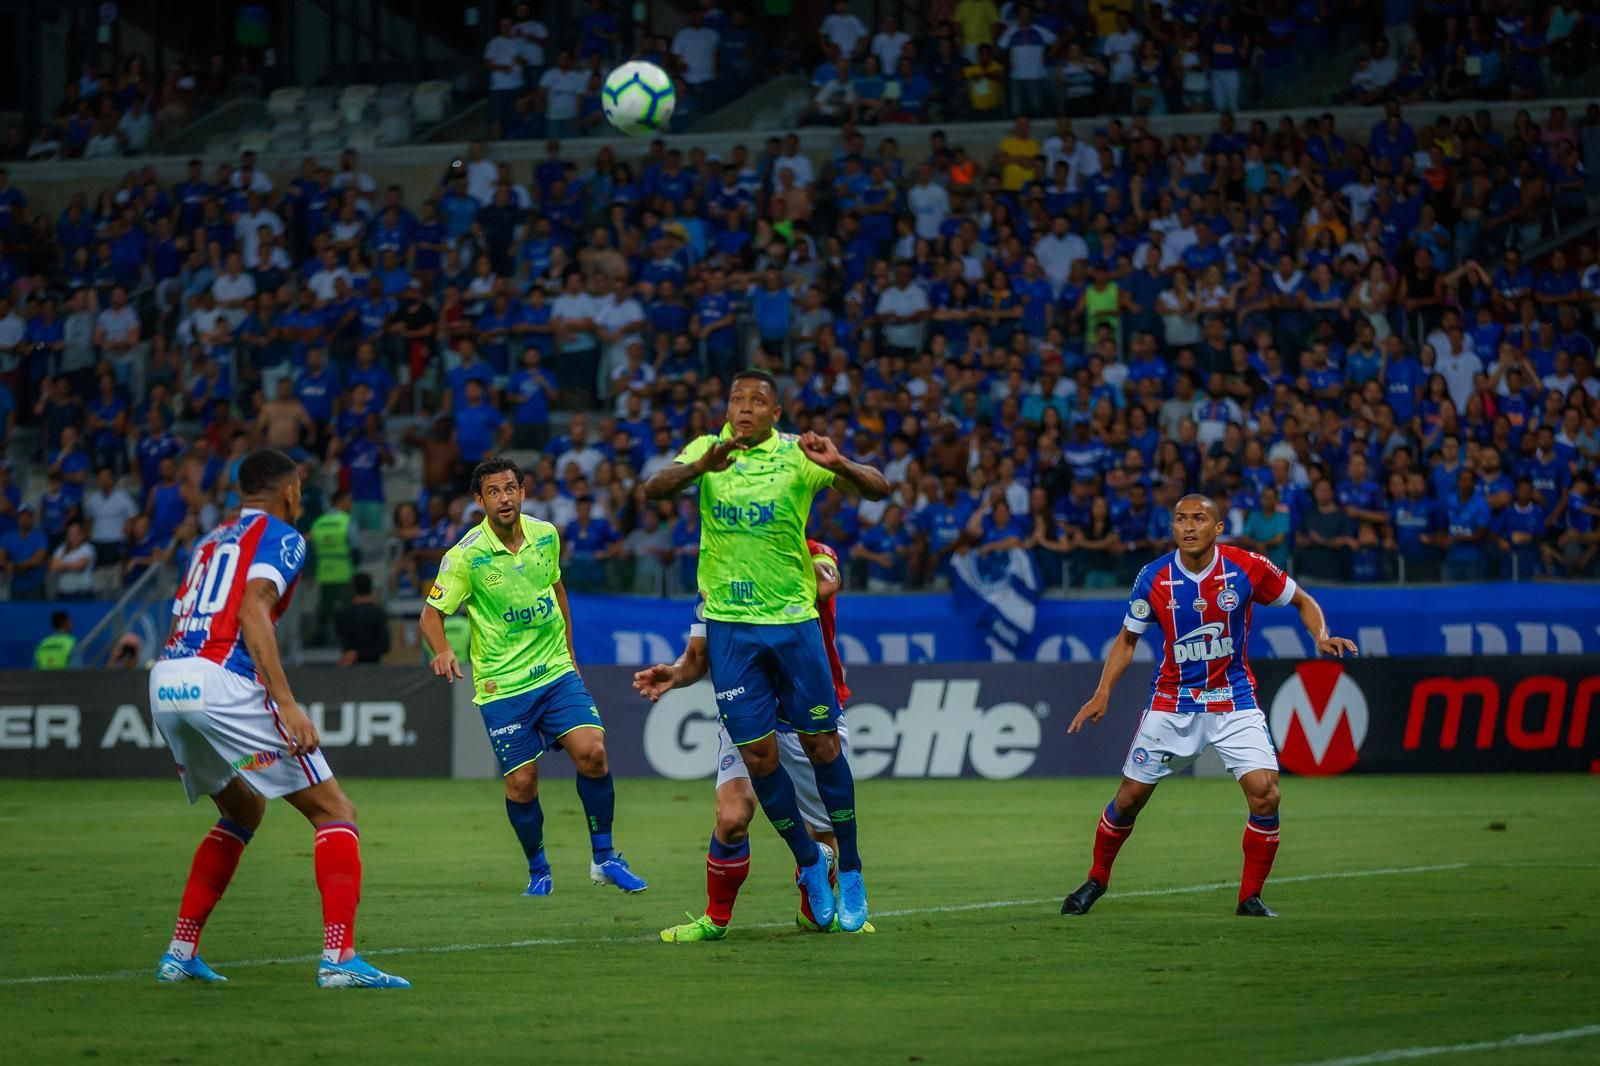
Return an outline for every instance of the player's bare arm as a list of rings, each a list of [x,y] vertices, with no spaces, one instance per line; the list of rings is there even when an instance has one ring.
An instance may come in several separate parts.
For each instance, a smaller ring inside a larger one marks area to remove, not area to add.
[[[244,641],[268,694],[276,704],[282,724],[288,735],[290,755],[308,755],[317,750],[321,741],[315,726],[297,705],[284,672],[277,643],[272,612],[282,594],[272,580],[258,579],[248,582],[244,599],[239,609],[240,625]]]
[[[727,470],[733,463],[733,453],[745,447],[739,442],[731,438],[719,441],[692,463],[674,463],[657,472],[643,486],[646,497],[652,500],[670,499],[680,494],[704,474]]]
[[[569,656],[575,671],[579,671],[577,660],[573,643],[573,628],[568,599],[563,582],[558,581],[552,586],[565,626],[565,637]]]
[[[672,664],[658,663],[636,672],[633,681],[633,687],[642,695],[655,702],[668,691],[693,685],[706,676],[709,666],[706,641],[704,637],[692,637],[682,655]]]
[[[817,584],[817,601],[821,603],[836,594],[842,586],[842,579],[838,570],[831,561],[821,558],[814,558],[813,563]]]
[[[882,473],[874,468],[849,460],[842,456],[830,438],[808,431],[800,437],[800,447],[811,460],[834,474],[834,487],[850,495],[871,501],[881,500],[890,495],[892,488]]]
[[[1068,728],[1068,734],[1079,732],[1085,724],[1098,724],[1107,713],[1109,696],[1130,664],[1141,635],[1124,628],[1110,648],[1095,692],[1077,713]]]
[[[1290,603],[1298,612],[1305,629],[1312,638],[1319,653],[1340,659],[1347,652],[1352,655],[1357,654],[1357,645],[1350,639],[1331,635],[1328,631],[1324,614],[1319,604],[1303,587],[1298,587]]]
[[[432,672],[450,682],[464,677],[464,672],[445,635],[443,613],[433,606],[425,604],[419,618],[419,631],[425,643],[433,654],[430,664]]]

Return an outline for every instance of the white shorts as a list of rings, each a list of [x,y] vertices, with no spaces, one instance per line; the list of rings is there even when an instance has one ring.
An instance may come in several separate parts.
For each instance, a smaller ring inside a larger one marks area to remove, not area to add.
[[[821,799],[813,767],[797,735],[792,732],[780,732],[776,735],[781,766],[793,780],[799,808],[807,824],[818,832],[831,832],[833,827],[826,808]],[[725,728],[719,725],[719,742],[716,784],[718,789],[731,780],[749,780],[749,774],[739,750],[733,743]],[[843,759],[849,756],[849,738],[847,726],[841,717],[837,730]]]
[[[172,751],[190,803],[218,793],[236,776],[259,794],[272,799],[303,789],[334,776],[320,750],[308,756],[291,756],[276,706],[261,685],[208,660],[188,658],[158,661],[150,671],[149,692],[155,723]]]
[[[1276,754],[1263,713],[1257,708],[1224,713],[1192,712],[1179,713],[1146,711],[1135,735],[1122,771],[1124,776],[1136,781],[1152,784],[1188,765],[1209,746],[1216,749],[1226,767],[1237,779],[1254,770],[1279,770]]]

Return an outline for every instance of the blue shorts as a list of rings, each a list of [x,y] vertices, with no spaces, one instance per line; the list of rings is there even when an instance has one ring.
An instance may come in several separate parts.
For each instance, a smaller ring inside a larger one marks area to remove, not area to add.
[[[543,686],[480,705],[480,711],[503,776],[539,758],[544,752],[557,747],[560,737],[573,730],[586,727],[603,729],[595,702],[577,672],[570,672]]]
[[[716,703],[723,723],[735,745],[751,744],[777,731],[781,720],[800,733],[813,734],[836,731],[841,715],[819,622],[814,619],[800,623],[760,624],[707,620],[706,627],[710,674],[716,690]]]

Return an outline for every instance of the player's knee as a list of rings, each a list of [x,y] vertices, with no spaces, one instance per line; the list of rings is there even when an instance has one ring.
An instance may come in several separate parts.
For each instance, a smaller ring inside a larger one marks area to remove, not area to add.
[[[505,778],[506,795],[511,801],[519,803],[528,803],[537,798],[538,793],[536,773],[532,772],[530,768],[520,768]]]
[[[802,745],[810,761],[816,765],[827,765],[836,760],[841,754],[841,744],[837,733],[829,732],[803,738]]]
[[[240,827],[252,832],[259,828],[263,821],[266,809],[266,799],[255,792],[247,792],[242,795],[230,796],[226,802],[219,802],[223,816]]]
[[[717,839],[725,844],[737,845],[746,839],[753,812],[740,805],[736,808],[728,808],[719,803],[715,831]]]
[[[752,777],[765,777],[778,769],[779,763],[779,757],[775,745],[769,750],[757,750],[751,747],[741,748],[741,755]]]
[[[1280,794],[1278,783],[1274,781],[1270,783],[1250,796],[1249,801],[1251,813],[1264,816],[1276,814],[1279,808]]]
[[[605,776],[608,772],[608,763],[604,746],[597,744],[583,752],[574,754],[573,761],[578,773],[586,777],[597,778]]]

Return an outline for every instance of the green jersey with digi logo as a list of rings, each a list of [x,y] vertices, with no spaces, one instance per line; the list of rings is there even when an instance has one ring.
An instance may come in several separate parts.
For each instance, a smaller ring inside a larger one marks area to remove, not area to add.
[[[427,602],[448,617],[465,603],[471,628],[470,656],[475,693],[473,702],[483,704],[543,686],[575,670],[567,645],[565,620],[557,603],[554,587],[561,579],[559,537],[554,525],[522,514],[523,548],[514,554],[500,542],[486,517],[445,554]]]
[[[704,600],[706,618],[719,621],[770,624],[796,623],[816,618],[816,580],[806,539],[806,527],[814,495],[835,482],[833,473],[811,460],[800,447],[796,436],[774,432],[758,445],[732,453],[733,463],[726,471],[704,473],[698,480],[702,529],[697,583]],[[732,436],[726,425],[719,435],[704,435],[688,443],[676,461],[685,464],[694,463],[718,442]]]

